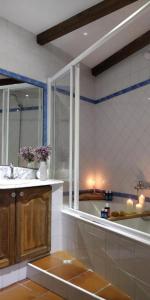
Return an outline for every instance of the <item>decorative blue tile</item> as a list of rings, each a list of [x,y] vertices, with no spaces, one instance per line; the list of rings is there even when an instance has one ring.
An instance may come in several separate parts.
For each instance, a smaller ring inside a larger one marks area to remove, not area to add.
[[[96,104],[99,104],[105,101],[109,100],[113,98],[121,95],[132,91],[147,85],[150,84],[150,79],[147,79],[147,80],[140,82],[128,87],[116,92],[112,94],[108,95],[96,100],[96,102],[95,100]]]

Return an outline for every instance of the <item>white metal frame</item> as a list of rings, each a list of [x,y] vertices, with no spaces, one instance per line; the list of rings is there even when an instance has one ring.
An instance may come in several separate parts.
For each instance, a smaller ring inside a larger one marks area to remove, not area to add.
[[[69,141],[69,206],[71,209],[72,205],[72,200],[73,182],[73,98],[74,80],[74,70],[72,66],[70,69],[70,124]]]
[[[9,136],[9,88],[5,88],[3,89],[2,104],[2,137],[1,154],[1,163],[4,165],[8,163],[8,154]]]
[[[90,47],[73,60],[67,65],[58,72],[52,77],[48,79],[48,113],[49,111],[48,118],[48,141],[51,142],[51,138],[50,129],[52,124],[51,111],[52,98],[51,87],[53,82],[63,75],[69,71],[71,75],[70,84],[70,104],[72,105],[73,98],[72,94],[73,82],[72,73],[73,75],[73,69],[75,69],[75,134],[74,157],[74,209],[78,209],[79,205],[79,110],[80,92],[79,77],[80,79],[79,63],[88,56],[107,42],[111,38],[115,36],[127,26],[128,24],[133,22],[136,17],[144,12],[150,5],[150,1],[145,0],[146,3],[115,27]],[[70,164],[69,179],[71,183],[72,181],[72,169],[71,169],[73,165],[71,161],[72,157],[73,144],[72,135],[72,121],[73,111],[70,107],[70,154],[69,160]],[[72,182],[69,190],[69,207],[72,207]],[[72,110],[72,117],[71,115]]]

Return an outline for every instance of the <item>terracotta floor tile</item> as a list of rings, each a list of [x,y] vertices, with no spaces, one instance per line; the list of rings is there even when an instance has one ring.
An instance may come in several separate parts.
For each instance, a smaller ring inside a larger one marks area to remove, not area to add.
[[[52,254],[53,256],[61,259],[62,260],[72,259],[75,257],[73,256],[69,253],[65,251],[59,251],[57,252],[56,252]]]
[[[65,300],[63,298],[49,291],[50,292],[48,292],[43,296],[38,299],[35,300]]]
[[[106,299],[107,300],[132,300],[131,298],[122,292],[122,291],[111,285],[110,286],[98,293],[97,294],[97,295],[102,297]]]
[[[45,270],[52,268],[54,268],[56,266],[61,265],[61,260],[55,256],[51,255],[48,256],[43,258],[35,261],[31,263],[34,265]]]
[[[19,284],[23,286],[24,286],[30,290],[34,292],[35,295],[36,293],[36,296],[42,295],[46,293],[47,291],[47,289],[46,289],[30,280],[26,280],[26,282],[22,283]]]
[[[98,275],[96,273],[89,270],[88,272],[83,273],[75,278],[73,278],[70,282],[80,287],[93,293],[95,293],[101,289],[102,288],[106,287],[109,283],[109,282],[105,280],[105,279]]]
[[[72,260],[72,262],[68,263],[62,263],[61,266],[59,266],[53,269],[47,270],[50,273],[55,274],[55,275],[60,277],[66,280],[69,280],[78,275],[86,271],[87,270],[85,266],[83,264],[76,260]]]
[[[8,287],[4,289],[0,292],[0,300],[66,300],[61,297],[51,292],[37,284],[36,285],[33,281],[26,279],[28,280],[24,280],[18,283]],[[26,285],[27,286],[23,286],[22,283],[25,283]],[[42,291],[43,295],[40,294]],[[31,290],[32,287],[32,292]],[[44,294],[43,292],[44,290]]]
[[[31,291],[24,287],[19,285],[14,286],[10,287],[5,290],[5,288],[0,294],[0,300],[31,300],[35,299],[35,293],[32,292],[34,291]]]

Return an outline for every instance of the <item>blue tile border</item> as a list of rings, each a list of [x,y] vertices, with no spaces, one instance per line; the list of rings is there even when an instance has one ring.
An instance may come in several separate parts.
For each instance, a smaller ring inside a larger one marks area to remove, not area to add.
[[[112,191],[112,195],[113,197],[117,197],[122,198],[129,199],[129,198],[133,200],[137,200],[137,195],[133,194],[124,193],[120,192]],[[94,190],[88,189],[86,190],[79,190],[79,194],[81,194],[91,192]],[[97,189],[96,188],[96,192],[105,192],[105,190]],[[69,192],[67,191],[62,194],[65,196],[69,196]],[[148,197],[146,197],[145,200],[146,202],[150,202],[150,198]],[[74,192],[71,193],[74,194]],[[96,200],[99,201],[101,200]]]
[[[70,92],[69,89],[67,89],[60,87],[56,87],[56,91],[59,93],[63,94],[64,95],[70,96]],[[80,98],[81,101],[84,101],[89,103],[96,104],[96,103],[95,99],[94,99],[84,96],[81,95]],[[75,97],[75,93],[73,93],[73,97]]]
[[[0,68],[0,74],[22,81],[41,88],[43,89],[43,145],[46,145],[47,143],[47,117],[48,119],[47,112],[48,114],[47,109],[47,84],[41,81],[36,80],[19,74],[14,72],[13,72]],[[94,99],[84,96],[80,95],[80,100],[94,105],[99,104],[112,99],[113,98],[132,91],[147,85],[150,84],[150,79],[147,79],[147,80],[140,82],[128,87],[111,94],[98,99]],[[65,89],[62,87],[58,87],[56,88],[58,92],[68,96],[70,95],[69,89]]]
[[[30,111],[37,110],[40,108],[37,106],[33,106],[31,107],[23,107],[19,108],[21,107],[17,108],[19,107],[15,108],[17,107],[13,108],[10,108],[9,111],[10,112],[25,111]],[[2,109],[0,109],[0,113],[2,113]]]
[[[36,80],[19,74],[14,72],[13,72],[0,68],[0,74],[22,81],[41,88],[43,89],[43,142],[42,140],[44,146],[45,145],[47,144],[47,84],[41,81]]]
[[[113,98],[117,97],[124,94],[128,93],[145,86],[149,84],[150,84],[150,79],[145,79],[147,80],[142,81],[123,89],[109,95],[102,97],[98,99],[94,99],[84,96],[81,95],[80,98],[81,101],[84,101],[96,105],[94,104],[99,104],[112,99]],[[58,92],[65,95],[69,96],[70,94],[69,87],[67,87],[67,89],[61,86],[62,87],[57,86],[59,87],[56,87],[57,92]]]
[[[149,84],[150,84],[150,79],[147,79],[147,80],[137,83],[128,87],[118,91],[112,94],[108,95],[96,100],[96,102],[95,100],[96,104],[99,104],[108,100],[113,99],[111,98],[117,97],[124,94],[128,93],[132,91],[140,88]]]

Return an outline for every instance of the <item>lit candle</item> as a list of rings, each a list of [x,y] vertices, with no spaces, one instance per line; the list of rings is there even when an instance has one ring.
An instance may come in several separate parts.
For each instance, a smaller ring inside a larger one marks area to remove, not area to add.
[[[145,196],[144,195],[140,195],[139,198],[139,205],[140,203],[143,207],[144,206],[145,200]]]
[[[142,214],[142,210],[143,206],[139,203],[137,204],[136,205],[136,212],[140,214],[141,212]]]
[[[127,201],[127,210],[128,212],[132,212],[133,210],[133,200],[129,199]]]

